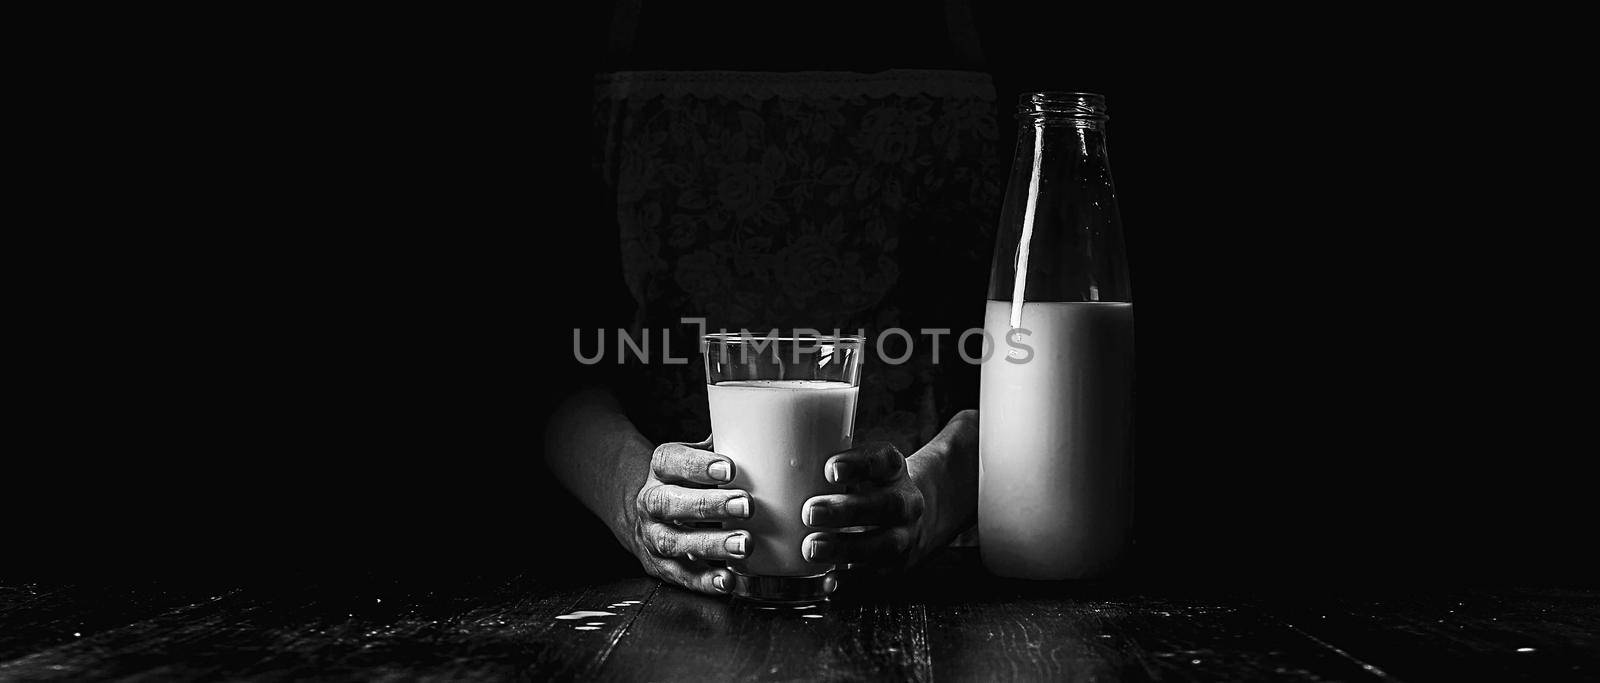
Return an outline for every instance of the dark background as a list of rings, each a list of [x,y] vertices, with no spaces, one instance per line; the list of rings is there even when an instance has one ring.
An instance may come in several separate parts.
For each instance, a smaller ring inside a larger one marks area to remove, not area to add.
[[[608,535],[540,474],[538,439],[553,396],[576,378],[567,336],[590,302],[611,296],[617,278],[602,273],[607,234],[590,226],[605,205],[588,182],[591,74],[606,67],[607,11],[579,7],[516,18],[367,17],[321,28],[315,47],[285,44],[252,68],[225,71],[256,95],[245,108],[218,107],[194,118],[187,144],[240,150],[228,162],[139,179],[193,236],[152,229],[115,276],[82,285],[96,305],[62,314],[75,328],[38,327],[71,358],[44,364],[54,377],[16,418],[34,428],[0,480],[8,537],[1,556],[9,570],[53,576],[202,575],[270,576],[280,571],[407,570],[626,562]],[[1345,17],[1253,17],[1273,30],[1210,11],[1130,17],[1081,6],[1056,16],[1022,5],[975,12],[1002,110],[1027,89],[1080,89],[1105,93],[1112,113],[1110,144],[1139,305],[1140,570],[1165,577],[1323,586],[1382,580],[1581,580],[1596,567],[1581,551],[1592,514],[1579,474],[1584,454],[1544,436],[1559,415],[1539,410],[1536,396],[1501,383],[1516,372],[1497,359],[1538,352],[1537,328],[1510,321],[1485,272],[1435,274],[1467,244],[1493,239],[1496,214],[1449,134],[1452,96],[1417,39],[1391,45],[1388,30]],[[652,2],[643,20],[672,28],[639,37],[640,59],[662,67],[847,68],[866,71],[935,58],[913,46],[871,39],[913,6],[815,5],[755,35],[742,9],[715,6],[677,24]],[[826,58],[800,60],[822,33],[859,32]],[[1480,354],[1480,330],[1510,325],[1527,333]]]

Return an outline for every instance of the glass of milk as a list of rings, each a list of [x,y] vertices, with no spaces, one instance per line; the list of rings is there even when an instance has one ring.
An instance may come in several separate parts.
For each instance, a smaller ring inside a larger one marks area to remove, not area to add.
[[[812,530],[801,521],[802,506],[812,496],[843,491],[842,487],[827,482],[823,467],[831,455],[851,448],[864,339],[858,336],[756,336],[738,333],[706,334],[704,352],[714,450],[734,460],[735,477],[726,487],[748,491],[753,503],[751,518],[729,522],[727,527],[748,530],[751,538],[747,559],[728,562],[735,577],[732,594],[747,599],[776,602],[812,601],[826,598],[825,582],[834,565],[806,561],[802,555],[802,541]]]

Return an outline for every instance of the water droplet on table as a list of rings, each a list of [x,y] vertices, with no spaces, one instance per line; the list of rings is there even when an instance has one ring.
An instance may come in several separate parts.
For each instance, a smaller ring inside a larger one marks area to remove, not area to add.
[[[557,616],[554,619],[563,620],[572,620],[583,619],[602,616],[615,616],[617,613],[602,611],[595,611],[585,610]]]

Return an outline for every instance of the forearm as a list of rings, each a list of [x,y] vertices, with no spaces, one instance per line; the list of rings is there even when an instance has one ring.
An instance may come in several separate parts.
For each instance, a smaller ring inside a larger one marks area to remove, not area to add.
[[[978,465],[978,424],[976,411],[967,410],[959,413],[930,442],[907,459],[907,467],[913,482],[923,494],[925,503],[924,516],[928,518],[922,540],[921,554],[943,547],[976,521]]]
[[[654,446],[639,433],[610,392],[603,389],[589,388],[575,394],[562,403],[551,417],[545,433],[545,457],[549,468],[559,481],[626,544],[634,507],[632,499],[646,481]]]

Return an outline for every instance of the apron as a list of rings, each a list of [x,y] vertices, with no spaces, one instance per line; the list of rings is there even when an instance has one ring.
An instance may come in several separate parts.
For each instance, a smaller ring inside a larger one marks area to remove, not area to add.
[[[791,331],[796,328],[865,333],[873,346],[882,330],[902,327],[915,337],[910,358],[898,366],[882,362],[874,350],[866,355],[858,404],[856,442],[888,440],[908,455],[932,438],[955,411],[976,405],[976,395],[962,396],[943,380],[948,373],[977,373],[954,354],[955,334],[980,324],[993,230],[1001,195],[994,86],[986,74],[968,71],[898,69],[879,72],[624,71],[596,76],[594,106],[596,169],[613,195],[623,277],[637,307],[631,323],[635,340],[648,329],[656,359],[626,367],[628,389],[618,392],[633,421],[652,442],[701,440],[709,431],[704,372],[697,350],[698,327],[681,323],[683,317],[704,318],[707,330]],[[955,328],[940,341],[939,363],[920,328]],[[672,353],[691,362],[675,365],[660,362],[661,332],[669,333]],[[902,355],[903,340],[885,340],[888,356]]]

